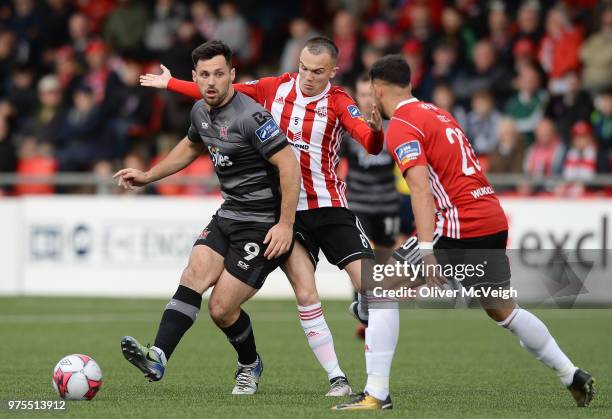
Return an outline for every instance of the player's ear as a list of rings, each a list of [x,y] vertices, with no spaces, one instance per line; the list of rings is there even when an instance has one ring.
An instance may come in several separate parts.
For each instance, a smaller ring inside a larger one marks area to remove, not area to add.
[[[192,79],[195,83],[196,81],[196,75],[197,75],[195,70],[192,70]]]
[[[235,79],[235,68],[231,68],[230,73],[231,82],[233,83]]]
[[[339,68],[340,67],[336,66],[334,67],[333,67],[331,71],[330,78],[334,78]]]

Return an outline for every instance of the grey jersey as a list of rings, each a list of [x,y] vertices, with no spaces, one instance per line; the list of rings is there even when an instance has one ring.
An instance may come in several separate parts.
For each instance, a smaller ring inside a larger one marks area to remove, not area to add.
[[[190,141],[198,143],[203,142],[207,148],[220,183],[222,196],[225,200],[217,213],[218,216],[235,220],[273,223],[278,220],[280,208],[280,187],[278,171],[268,160],[275,153],[289,144],[286,137],[272,118],[269,112],[246,95],[236,92],[230,101],[222,107],[214,108],[209,112],[203,99],[196,102],[191,111],[191,124],[187,135]]]

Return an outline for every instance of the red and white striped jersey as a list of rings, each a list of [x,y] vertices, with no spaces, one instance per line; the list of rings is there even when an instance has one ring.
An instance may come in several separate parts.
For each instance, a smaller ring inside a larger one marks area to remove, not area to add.
[[[465,134],[455,119],[447,112],[431,104],[418,101],[415,97],[399,103],[387,129],[387,148],[403,172],[417,165],[427,166],[431,188],[437,208],[437,233],[450,238],[473,238],[497,233],[508,229],[507,219],[494,191],[485,176]]]
[[[325,207],[348,207],[345,195],[346,184],[335,174],[339,159],[338,153],[345,130],[372,154],[377,154],[381,151],[384,140],[384,131],[374,132],[365,121],[359,109],[351,97],[340,88],[330,84],[317,96],[303,96],[299,87],[299,75],[295,73],[286,73],[277,77],[268,77],[250,82],[234,85],[235,89],[251,97],[268,109],[291,143],[302,170],[302,182],[298,210],[304,210]],[[195,83],[171,79],[167,89],[201,99],[200,93]]]

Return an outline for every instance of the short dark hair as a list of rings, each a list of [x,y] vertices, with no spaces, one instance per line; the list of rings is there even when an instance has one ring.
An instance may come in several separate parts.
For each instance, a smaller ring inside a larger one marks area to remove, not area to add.
[[[409,65],[401,55],[397,54],[390,55],[387,55],[375,62],[370,70],[370,76],[371,80],[380,80],[403,88],[409,86],[411,78],[411,71]]]
[[[360,74],[356,81],[356,83],[370,82],[370,76],[368,72],[364,72]]]
[[[219,40],[210,40],[200,45],[193,50],[191,55],[194,67],[195,68],[199,60],[209,60],[216,56],[221,55],[225,58],[228,67],[232,68],[232,59],[233,53],[231,49],[228,45],[223,42]]]
[[[320,36],[311,38],[306,42],[305,47],[307,50],[315,55],[318,55],[324,52],[329,53],[333,60],[337,60],[338,54],[338,48],[334,42],[330,39],[326,37]]]

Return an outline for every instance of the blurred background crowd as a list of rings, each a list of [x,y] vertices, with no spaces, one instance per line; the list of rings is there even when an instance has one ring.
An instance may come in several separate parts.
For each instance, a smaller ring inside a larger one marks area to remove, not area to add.
[[[36,175],[77,172],[108,176],[121,166],[146,169],[165,155],[186,134],[192,100],[168,92],[139,87],[139,74],[157,71],[161,62],[178,78],[191,79],[190,51],[205,40],[222,39],[233,48],[240,81],[296,70],[299,52],[306,39],[319,33],[331,37],[339,47],[338,72],[334,82],[352,91],[357,78],[385,53],[402,53],[411,66],[413,95],[451,111],[463,127],[487,173],[523,174],[531,178],[561,177],[567,181],[553,190],[531,188],[523,184],[505,191],[517,194],[547,193],[574,196],[586,194],[612,194],[608,188],[583,186],[598,173],[612,173],[612,1],[576,0],[545,1],[409,0],[220,1],[138,0],[17,0],[0,2],[0,172]],[[84,191],[88,188],[63,188],[48,184],[0,186],[0,195]],[[196,194],[208,192],[204,186],[160,185],[143,193]],[[214,176],[210,161],[204,156],[184,171],[188,174]]]

